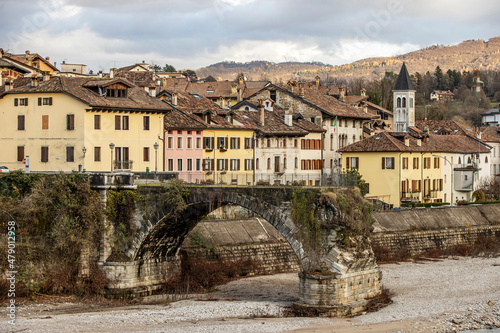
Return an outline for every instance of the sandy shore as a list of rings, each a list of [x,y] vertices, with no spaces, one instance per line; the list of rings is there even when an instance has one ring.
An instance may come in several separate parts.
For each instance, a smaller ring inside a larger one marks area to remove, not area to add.
[[[500,258],[461,258],[436,261],[382,265],[384,285],[392,291],[394,303],[377,312],[346,319],[312,318],[283,318],[287,306],[297,300],[298,290],[298,274],[282,274],[241,279],[219,287],[217,292],[198,296],[192,299],[169,303],[160,301],[152,305],[139,305],[114,308],[95,307],[79,308],[79,304],[32,304],[18,309],[16,325],[8,325],[6,307],[1,308],[0,331],[25,332],[182,332],[333,332],[446,332],[484,327],[500,327]]]

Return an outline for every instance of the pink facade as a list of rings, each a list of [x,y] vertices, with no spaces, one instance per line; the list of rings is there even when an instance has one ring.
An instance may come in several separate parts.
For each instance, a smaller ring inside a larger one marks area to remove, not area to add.
[[[172,172],[178,172],[178,178],[186,182],[195,183],[200,182],[203,178],[202,164],[203,150],[203,130],[192,130],[180,129],[178,130],[167,130],[165,133],[165,171]]]

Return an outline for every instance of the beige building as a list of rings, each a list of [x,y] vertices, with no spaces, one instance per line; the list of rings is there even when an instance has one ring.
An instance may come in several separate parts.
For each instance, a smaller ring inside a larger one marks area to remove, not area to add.
[[[0,96],[0,121],[3,127],[0,136],[0,164],[8,167],[12,170],[25,168],[24,159],[29,160],[30,171],[114,171],[121,170],[142,171],[159,169],[163,171],[163,160],[164,114],[173,109],[163,102],[151,97],[145,92],[125,79],[107,79],[60,77],[52,77],[45,80],[29,79],[6,88]],[[157,164],[155,164],[155,145],[157,149]]]

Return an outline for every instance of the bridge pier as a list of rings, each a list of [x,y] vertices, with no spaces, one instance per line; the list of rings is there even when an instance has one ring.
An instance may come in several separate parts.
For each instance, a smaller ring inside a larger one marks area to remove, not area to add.
[[[299,273],[299,302],[294,304],[294,309],[305,312],[315,311],[322,316],[332,317],[345,316],[349,316],[364,311],[368,299],[377,295],[380,293],[382,275],[380,269],[375,268],[351,273],[337,274],[333,273],[329,274],[315,274]]]

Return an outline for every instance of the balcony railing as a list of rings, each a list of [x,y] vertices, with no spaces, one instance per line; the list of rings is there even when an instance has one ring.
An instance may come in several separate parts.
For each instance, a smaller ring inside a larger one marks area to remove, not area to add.
[[[133,161],[121,161],[115,160],[114,163],[114,169],[117,170],[132,170],[133,166]]]

